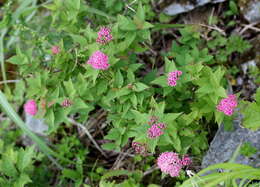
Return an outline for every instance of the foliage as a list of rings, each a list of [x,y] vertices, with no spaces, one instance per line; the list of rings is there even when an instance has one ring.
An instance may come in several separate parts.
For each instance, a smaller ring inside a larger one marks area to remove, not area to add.
[[[258,115],[260,111],[260,88],[258,88],[256,93],[255,96],[255,102],[251,102],[245,101],[242,103],[242,109],[241,113],[244,115],[243,122],[243,126],[252,130],[256,130],[260,128],[260,116]]]
[[[21,148],[18,150],[14,150],[12,144],[6,146],[2,140],[0,140],[0,157],[1,155],[0,164],[0,185],[3,186],[12,187],[10,186],[18,187],[22,187],[29,183],[33,182],[30,177],[30,175],[32,175],[35,166],[33,164],[39,157],[40,155],[34,152],[34,147],[27,148],[25,149]]]
[[[232,183],[225,185],[225,187],[229,187],[248,186],[252,186],[252,184],[249,185],[248,179],[250,181],[255,180],[259,180],[260,178],[260,171],[259,169],[244,165],[232,163],[222,163],[220,164],[212,165],[207,168],[202,170],[197,174],[182,184],[183,187],[191,187],[195,186],[208,187],[212,187],[222,183],[232,181]],[[223,172],[219,173],[217,172],[213,172],[212,174],[212,171],[216,171],[216,169],[220,169],[225,171]],[[238,178],[239,179],[244,179],[242,180],[241,180],[239,186],[237,183]],[[211,171],[211,173],[209,174],[205,174],[209,172]]]
[[[240,152],[242,155],[250,157],[252,155],[256,153],[257,153],[257,149],[248,142],[247,142],[243,144],[241,148]]]
[[[208,146],[208,128],[226,121],[231,121],[231,118],[216,110],[216,106],[221,99],[227,97],[226,89],[227,83],[224,77],[231,55],[235,53],[241,53],[250,48],[249,43],[236,34],[226,37],[215,31],[209,32],[210,42],[203,39],[196,25],[180,25],[156,23],[156,18],[149,0],[131,1],[107,0],[109,1],[57,0],[50,1],[41,4],[34,0],[27,0],[10,3],[4,8],[6,13],[0,24],[0,29],[4,29],[8,36],[3,44],[9,49],[14,49],[7,62],[15,66],[20,80],[13,88],[5,87],[5,96],[0,92],[0,104],[7,114],[38,146],[56,165],[48,167],[49,161],[43,158],[39,159],[39,167],[35,168],[35,161],[39,157],[33,147],[17,150],[17,145],[12,144],[3,153],[1,164],[11,164],[0,169],[3,182],[12,177],[8,184],[17,184],[22,181],[21,186],[31,182],[31,185],[48,186],[49,179],[53,177],[57,179],[60,186],[89,186],[86,184],[105,186],[143,186],[142,179],[146,176],[145,171],[152,168],[158,154],[164,151],[173,151],[183,155],[189,154],[199,160]],[[148,156],[140,156],[132,158],[134,169],[109,170],[109,162],[102,162],[95,149],[89,145],[88,140],[75,124],[71,123],[71,119],[85,127],[88,132],[93,126],[90,121],[101,121],[96,114],[101,111],[105,113],[105,123],[95,128],[97,135],[96,139],[104,139],[101,147],[108,152],[120,152],[125,149],[129,149],[129,144],[134,141],[141,143],[146,146]],[[36,100],[38,107],[38,112],[35,118],[44,119],[49,128],[46,134],[50,142],[50,146],[44,141],[29,130],[19,116],[24,102],[30,99]],[[154,41],[153,34],[174,27],[178,27],[178,39],[174,40],[169,50],[157,54],[152,47]],[[244,127],[255,129],[259,128],[254,116],[259,110],[259,97],[260,91],[258,90],[255,103],[244,102],[244,106],[248,105],[248,109],[241,112],[245,115]],[[100,70],[94,69],[86,62],[97,49],[101,51],[108,56],[110,67],[106,70]],[[147,136],[148,124],[152,116],[157,117],[160,123],[167,124],[163,134],[159,137],[152,139]],[[105,45],[96,42],[98,30],[104,26],[111,29],[113,40]],[[168,73],[177,70],[182,72],[176,86],[172,87],[167,84]],[[151,183],[159,183],[160,177],[155,169],[149,182],[149,187],[158,186]],[[183,171],[180,177],[172,180],[172,184],[179,185],[186,177]],[[237,14],[236,4],[230,0],[230,16]],[[258,173],[255,169],[236,165],[229,165],[230,169],[239,168]],[[23,168],[28,168],[22,170],[18,159],[27,155]],[[14,14],[10,11],[15,4],[19,5]],[[54,45],[60,49],[54,54],[51,49]],[[160,19],[164,21],[170,19],[161,15]],[[238,172],[234,171],[229,177],[236,176]],[[8,158],[4,155],[11,154],[15,156]],[[70,101],[64,106],[63,101]],[[228,166],[218,165],[224,168]],[[162,178],[168,178],[162,174]],[[6,124],[11,125],[9,120]]]

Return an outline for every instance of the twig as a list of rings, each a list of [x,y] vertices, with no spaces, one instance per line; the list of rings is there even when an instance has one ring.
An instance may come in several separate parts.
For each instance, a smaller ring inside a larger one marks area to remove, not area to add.
[[[143,177],[150,174],[151,173],[160,168],[156,167],[158,166],[156,165],[152,166],[151,168],[144,172]]]
[[[226,36],[226,33],[224,32],[225,31],[215,26],[213,27],[208,25],[202,24],[199,23],[198,25],[209,28],[210,29],[215,30],[219,32],[223,35]]]
[[[131,150],[129,149],[125,152],[127,153],[121,152],[120,153],[115,162],[113,166],[114,169],[119,169],[121,163],[128,154],[128,152]]]
[[[247,25],[243,24],[241,24],[245,27],[238,33],[241,35],[247,30],[249,29],[253,30],[257,32],[260,32],[260,29],[256,27],[253,26],[257,24],[258,23],[252,23]]]
[[[0,84],[13,83],[19,82],[21,80],[7,80],[3,81],[0,81]]]
[[[112,150],[111,152],[120,154],[125,155],[131,157],[135,157],[135,155],[133,154],[131,154],[127,152],[120,152]]]
[[[144,42],[141,43],[148,48],[155,57],[157,54],[157,52],[152,49],[149,45]]]
[[[68,118],[71,123],[75,125],[76,125],[81,128],[92,142],[95,146],[101,153],[103,156],[107,158],[107,155],[106,154],[100,147],[93,138],[91,134],[89,132],[87,128],[83,125],[70,118]]]

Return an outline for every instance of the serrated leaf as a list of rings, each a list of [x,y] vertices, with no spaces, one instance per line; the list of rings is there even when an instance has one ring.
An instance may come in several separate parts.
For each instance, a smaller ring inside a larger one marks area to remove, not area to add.
[[[136,15],[140,20],[144,21],[145,19],[145,12],[142,5],[141,1],[139,1],[138,6],[137,12]]]
[[[22,173],[14,184],[14,187],[23,187],[27,184],[32,182],[32,181],[28,175],[24,173]]]
[[[148,123],[149,115],[145,113],[140,113],[139,111],[135,110],[131,110],[131,111],[135,117],[134,120],[135,120],[137,124],[144,124]]]
[[[140,92],[144,90],[149,88],[150,87],[145,84],[140,82],[139,83],[135,83],[133,89],[134,91],[139,92]]]
[[[177,70],[176,66],[174,62],[169,60],[166,56],[165,58],[165,72],[167,73]]]
[[[243,126],[245,126],[247,128],[254,130],[256,130],[260,128],[260,106],[255,103],[250,103],[248,107],[242,111],[242,113],[244,117],[243,122]]]
[[[83,47],[88,45],[88,42],[86,38],[80,35],[71,34],[72,40],[73,38],[74,43],[78,43],[82,46],[80,47]]]
[[[34,147],[28,147],[30,148],[23,150],[24,149],[20,149],[18,153],[18,157],[17,166],[20,172],[23,172],[24,169],[29,166],[32,161],[32,159],[35,153]]]
[[[76,91],[73,84],[71,79],[67,80],[69,81],[66,81],[63,83],[67,92],[68,95],[72,97],[74,97],[76,93]]]
[[[168,87],[167,81],[167,77],[165,76],[162,76],[158,77],[150,83],[155,84],[160,86],[163,87]]]
[[[115,75],[115,82],[114,80],[115,87],[120,88],[123,86],[124,80],[123,75],[122,75],[120,70],[118,70]]]
[[[137,98],[135,94],[132,94],[130,97],[130,99],[132,103],[135,108],[137,107]]]
[[[120,52],[126,50],[132,43],[136,37],[136,33],[134,32],[128,32],[126,35],[125,39],[124,41],[119,43],[118,45],[118,49]]]
[[[163,121],[167,124],[172,124],[170,123],[174,122],[174,120],[178,118],[182,113],[166,113],[168,114],[164,114],[162,120]]]
[[[137,28],[133,21],[126,17],[121,15],[118,15],[117,19],[118,19],[119,28],[122,30],[129,31],[133,31],[137,29]]]

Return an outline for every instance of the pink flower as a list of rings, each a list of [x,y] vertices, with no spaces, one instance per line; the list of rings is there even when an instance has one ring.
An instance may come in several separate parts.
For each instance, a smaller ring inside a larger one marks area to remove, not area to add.
[[[183,166],[187,166],[191,164],[192,162],[192,161],[189,156],[185,155],[185,157],[184,155],[181,161],[181,163]]]
[[[24,109],[26,113],[32,115],[32,116],[36,115],[37,111],[38,111],[36,102],[33,100],[28,100],[24,105]]]
[[[218,105],[217,106],[217,110],[224,113],[226,115],[231,116],[233,114],[235,106],[236,107],[237,107],[237,103],[236,96],[234,95],[230,95],[226,98],[222,99]]]
[[[157,123],[159,124],[153,124],[148,130],[148,137],[151,138],[155,138],[160,136],[164,133],[163,130],[165,128],[166,128],[165,124],[161,123]]]
[[[158,167],[162,170],[161,171],[165,173],[171,175],[169,176],[173,177],[179,176],[180,171],[182,167],[181,160],[179,158],[178,154],[173,152],[164,152],[158,157],[157,162]]]
[[[61,105],[64,107],[68,107],[72,105],[72,103],[69,99],[65,99],[62,103]]]
[[[143,156],[146,152],[146,148],[145,145],[138,142],[132,142],[132,146],[137,154],[142,154]]]
[[[56,54],[60,53],[60,49],[59,46],[52,46],[51,50],[54,55],[56,55]]]
[[[99,30],[98,35],[98,39],[97,37],[96,42],[100,43],[101,44],[105,44],[112,40],[113,38],[111,34],[111,30],[110,29],[106,27],[103,27]]]
[[[179,78],[182,74],[182,71],[176,70],[177,71],[170,72],[168,75],[168,80],[167,78],[168,82],[168,85],[171,86],[176,86],[177,84],[177,80],[179,80]]]
[[[108,63],[108,56],[103,53],[102,52],[98,50],[99,51],[94,52],[87,62],[89,64],[95,69],[100,69],[104,70],[109,69],[107,68],[111,65],[109,64]]]

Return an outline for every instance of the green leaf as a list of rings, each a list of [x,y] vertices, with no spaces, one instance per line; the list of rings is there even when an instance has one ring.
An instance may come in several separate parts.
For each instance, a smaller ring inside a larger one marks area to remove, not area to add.
[[[233,13],[234,14],[238,14],[238,10],[237,6],[235,2],[231,0],[230,2],[229,0],[229,6],[231,10]]]
[[[124,41],[119,43],[118,46],[118,51],[121,52],[127,49],[132,43],[135,39],[136,37],[136,33],[134,32],[128,32],[126,35],[125,39]]]
[[[22,173],[14,184],[14,187],[24,187],[26,184],[31,183],[32,183],[32,181],[28,175],[24,173]]]
[[[147,85],[140,82],[139,83],[135,83],[133,89],[134,91],[139,92],[143,91],[144,90],[149,88],[149,86],[147,86]]]
[[[158,143],[159,139],[159,137],[158,137],[154,139],[149,139],[147,145],[148,143],[148,145],[150,149],[151,153],[155,153],[155,149]]]
[[[8,59],[9,62],[13,64],[19,65],[28,64],[28,62],[25,56],[21,56],[15,55],[17,56],[14,56]]]
[[[48,130],[48,134],[56,130],[58,127],[55,127],[55,122],[54,124],[55,120],[55,116],[54,113],[52,109],[49,109],[45,115],[45,121],[48,125],[49,126]]]
[[[145,12],[142,5],[141,1],[139,1],[138,6],[137,12],[136,15],[140,20],[144,21],[145,19]]]
[[[243,126],[245,126],[247,128],[254,130],[256,130],[260,128],[260,105],[257,105],[257,103],[250,103],[248,107],[242,111],[242,113],[244,117],[243,122]]]
[[[21,149],[19,150],[18,154],[18,158],[17,165],[20,172],[23,172],[25,168],[29,166],[32,161],[33,156],[34,158],[35,151],[33,146],[25,150]]]
[[[80,35],[71,34],[72,40],[73,38],[74,43],[78,43],[82,46],[80,47],[83,47],[88,45],[88,42],[86,38]]]
[[[166,56],[165,58],[165,73],[167,73],[177,70],[177,69],[174,62],[169,60]]]
[[[158,77],[150,83],[155,84],[160,86],[163,87],[168,87],[167,81],[167,77],[165,76],[162,76]]]
[[[154,25],[148,22],[144,22],[143,26],[142,24],[142,29],[149,29],[154,27]]]
[[[64,169],[62,172],[62,177],[66,178],[71,179],[74,181],[76,181],[80,179],[81,178],[81,174],[78,172],[74,170],[70,169]]]
[[[122,30],[129,31],[133,31],[137,30],[137,28],[133,21],[126,17],[121,15],[118,15],[117,19],[118,19],[119,28]]]
[[[257,149],[253,146],[252,146],[250,142],[245,142],[241,147],[240,149],[240,153],[245,156],[249,157],[255,154],[256,152],[257,154]]]
[[[136,82],[135,81],[135,73],[134,75],[133,71],[127,71],[127,78],[130,83]]]
[[[149,115],[145,113],[140,113],[139,111],[135,110],[131,110],[131,112],[132,112],[134,116],[134,120],[135,120],[137,124],[144,124],[148,123],[149,117]]]
[[[18,172],[15,167],[14,163],[10,157],[10,155],[5,155],[2,159],[0,167],[1,167],[0,170],[6,175],[10,177],[16,177],[18,174]]]
[[[164,122],[168,125],[172,123],[173,121],[174,123],[174,120],[178,118],[182,113],[166,113],[168,114],[164,114],[162,120]]]
[[[214,113],[215,113],[215,123],[216,121],[219,126],[220,126],[224,119],[224,114],[223,113],[216,110]]]
[[[70,97],[74,97],[76,93],[76,91],[74,87],[71,79],[67,80],[69,81],[66,81],[63,83],[67,92],[67,93]]]
[[[115,82],[114,80],[115,87],[120,88],[123,86],[124,80],[123,76],[122,75],[120,70],[118,70],[115,75]]]
[[[116,148],[116,147],[115,143],[106,143],[101,146],[101,147],[106,150],[115,150]]]
[[[133,93],[132,95],[131,93],[130,99],[134,107],[136,108],[138,103],[136,95]]]
[[[42,6],[48,9],[53,11],[57,10],[57,8],[56,4],[52,4],[54,3],[45,5]]]
[[[0,90],[0,104],[6,113],[9,117],[9,118],[13,120],[17,126],[23,130],[33,141],[34,142],[38,145],[40,150],[44,152],[46,155],[50,156],[54,156],[64,161],[70,163],[74,163],[68,160],[56,153],[51,149],[47,146],[47,144],[36,135],[28,129],[28,128],[18,115],[13,109],[9,103],[6,99],[3,93]]]
[[[259,105],[260,107],[260,88],[258,88],[255,95],[255,99],[258,106]]]
[[[223,87],[219,87],[215,90],[217,91],[215,92],[217,96],[225,98],[226,97],[227,97],[226,91]]]
[[[109,171],[102,176],[102,180],[112,177],[124,175],[127,175],[128,176],[132,174],[133,173],[129,172],[129,170],[111,170]]]
[[[182,147],[181,146],[181,142],[178,136],[172,141],[174,142],[173,147],[177,150],[175,151],[180,152]],[[176,132],[175,131],[175,133],[176,133]]]
[[[70,10],[71,8],[75,10],[79,10],[80,8],[80,0],[72,0],[74,1],[69,0],[65,0],[65,4],[67,5]]]

